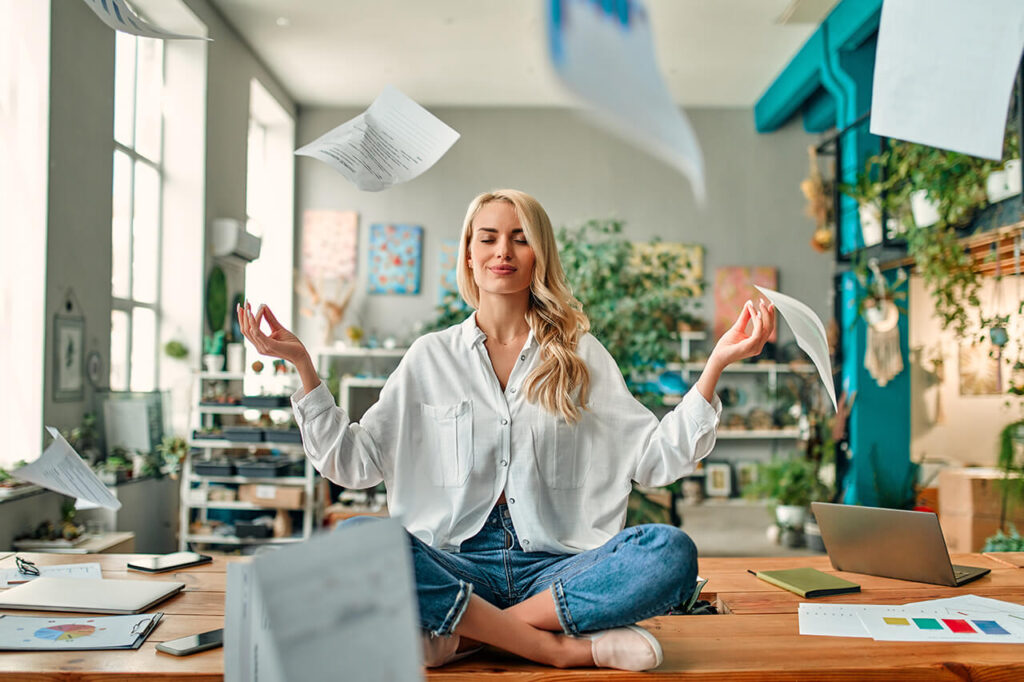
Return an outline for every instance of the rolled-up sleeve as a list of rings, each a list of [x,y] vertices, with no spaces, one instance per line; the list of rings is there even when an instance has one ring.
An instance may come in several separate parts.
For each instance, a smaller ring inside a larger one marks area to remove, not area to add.
[[[352,488],[364,488],[376,485],[384,479],[381,467],[381,450],[367,432],[359,424],[351,422],[349,415],[334,403],[334,398],[322,381],[317,388],[305,395],[301,388],[292,397],[293,412],[300,431],[305,453],[315,467],[323,476],[341,486]]]
[[[640,485],[655,486],[667,485],[694,471],[698,462],[709,454],[714,447],[722,408],[719,398],[715,394],[710,404],[695,387],[690,389],[679,404],[659,422],[655,431],[645,442],[639,453],[634,478]]]

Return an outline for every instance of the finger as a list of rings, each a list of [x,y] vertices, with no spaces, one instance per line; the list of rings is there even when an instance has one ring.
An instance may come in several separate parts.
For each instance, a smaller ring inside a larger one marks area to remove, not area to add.
[[[275,330],[283,329],[283,325],[277,320],[270,308],[265,305],[261,305],[259,310],[262,312],[263,316],[268,322],[272,330],[277,331]]]
[[[763,329],[763,322],[760,313],[755,309],[752,303],[750,305],[752,312],[752,319],[753,325],[749,336],[755,339],[759,339]]]
[[[767,342],[774,330],[774,317],[768,306],[767,302],[762,299],[760,302],[761,316],[763,326],[762,337],[763,342]]]
[[[752,313],[752,306],[750,301],[747,301],[744,305],[739,316],[733,326],[733,331],[744,332],[751,319]]]

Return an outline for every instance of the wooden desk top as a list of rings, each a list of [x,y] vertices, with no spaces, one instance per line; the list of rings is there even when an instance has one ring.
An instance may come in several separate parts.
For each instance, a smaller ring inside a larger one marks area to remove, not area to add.
[[[705,592],[714,594],[728,616],[661,616],[642,623],[659,637],[666,659],[658,670],[646,674],[586,669],[561,670],[539,666],[491,648],[466,660],[426,673],[430,682],[492,680],[657,680],[661,679],[738,680],[891,680],[1015,680],[1024,679],[1024,648],[1014,645],[878,642],[869,639],[799,636],[797,608],[802,599],[753,577],[745,571],[810,566],[832,573],[826,557],[793,557],[785,558],[716,558],[700,560],[700,574],[710,580]],[[227,564],[246,559],[217,557],[209,564],[153,576],[126,570],[127,561],[142,555],[110,554],[79,556],[19,553],[41,565],[99,561],[105,578],[168,579],[186,582],[186,590],[154,608],[166,615],[139,651],[15,652],[0,653],[0,678],[27,680],[107,682],[114,678],[208,681],[223,679],[223,649],[216,649],[185,657],[175,657],[156,652],[155,643],[222,627]],[[955,563],[991,567],[992,573],[960,589],[842,573],[862,585],[862,592],[814,600],[826,603],[899,603],[972,593],[1024,604],[1024,573],[1008,556],[972,554],[954,556]],[[14,567],[13,555],[0,555],[0,568]],[[39,612],[1,611],[13,615],[49,615]]]

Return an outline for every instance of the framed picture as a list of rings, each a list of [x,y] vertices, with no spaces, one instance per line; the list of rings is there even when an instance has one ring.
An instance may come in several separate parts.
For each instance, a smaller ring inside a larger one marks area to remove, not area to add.
[[[54,355],[53,378],[54,401],[82,400],[84,393],[84,319],[80,317],[59,316],[55,316],[53,341]]]
[[[742,461],[737,463],[736,467],[738,492],[742,494],[745,488],[757,480],[757,461]]]
[[[728,463],[709,463],[705,465],[706,478],[705,476],[705,489],[708,496],[713,497],[729,497],[732,492],[731,467]]]
[[[423,228],[419,226],[398,224],[372,224],[370,229],[368,294],[419,294],[420,288]]]

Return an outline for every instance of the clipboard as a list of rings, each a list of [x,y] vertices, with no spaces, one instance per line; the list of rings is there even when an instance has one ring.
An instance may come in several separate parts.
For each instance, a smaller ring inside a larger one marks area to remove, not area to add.
[[[163,612],[145,614],[106,616],[91,616],[51,618],[47,617],[0,615],[0,651],[75,651],[94,650],[138,650],[163,617]]]

